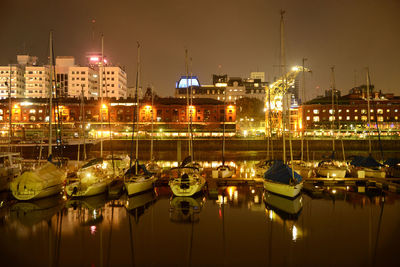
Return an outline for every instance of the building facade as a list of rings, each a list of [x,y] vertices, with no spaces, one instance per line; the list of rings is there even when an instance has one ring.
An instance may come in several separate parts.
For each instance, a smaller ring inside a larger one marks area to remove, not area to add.
[[[68,97],[79,98],[82,94],[82,90],[85,98],[98,98],[99,88],[98,90],[99,77],[98,72],[90,67],[73,66],[75,67],[69,67],[68,72]]]
[[[10,89],[11,86],[11,98],[19,98],[24,97],[25,90],[25,86],[24,69],[19,65],[10,65],[8,66],[0,66],[0,99],[5,99],[9,97]]]
[[[264,101],[265,97],[265,87],[269,85],[260,78],[253,78],[243,79],[239,77],[229,77],[226,75],[213,75],[213,84],[209,85],[202,85],[197,77],[195,76],[190,77],[182,76],[176,84],[175,93],[175,97],[180,98],[186,98],[188,88],[193,98],[209,98],[222,101],[233,102],[244,97],[257,98]],[[261,77],[260,72],[253,75],[254,76]]]
[[[187,107],[185,99],[167,98],[157,98],[152,107],[151,100],[142,100],[139,110],[139,131],[145,134],[151,132],[151,124],[153,120],[154,134],[167,137],[187,136],[188,122],[192,121],[192,126],[195,136],[201,137],[210,136],[221,136],[223,129],[223,123],[225,119],[225,128],[228,135],[233,135],[236,130],[236,105],[224,105],[223,102],[210,99],[195,99],[192,106]],[[89,99],[84,102],[84,116],[87,132],[91,132],[92,137],[98,136],[99,131],[109,132],[109,124],[116,138],[126,136],[132,133],[132,125],[136,110],[136,103],[132,99],[118,100],[111,98],[105,98],[101,106],[100,100]],[[23,140],[47,137],[49,120],[48,99],[41,98],[35,99],[21,99],[12,100],[12,120],[14,136]],[[53,113],[53,118],[62,118],[63,131],[67,138],[77,138],[83,117],[81,113],[81,100],[74,98],[58,99],[58,107],[54,104]],[[8,133],[8,100],[0,100],[0,120],[1,136],[6,137]],[[58,110],[59,116],[55,116]],[[103,123],[100,122],[103,115]]]
[[[49,98],[50,78],[50,70],[49,66],[25,66],[25,98]]]
[[[305,131],[313,134],[319,131],[328,132],[332,129],[336,132],[362,133],[369,129],[368,124],[368,102],[366,97],[365,88],[361,87],[357,87],[350,90],[348,95],[341,96],[337,95],[332,108],[332,96],[327,96],[314,99],[305,103],[300,108],[301,119],[300,123]],[[376,135],[379,130],[387,133],[394,132],[400,131],[400,97],[375,91],[371,91],[370,98],[370,113],[371,131]]]
[[[127,75],[125,71],[121,68],[116,66],[105,66],[104,68],[103,75],[102,80],[103,78],[103,96],[108,97],[113,97],[117,99],[127,98],[128,94],[127,90]]]
[[[17,55],[18,64],[13,64],[9,66],[0,66],[0,98],[4,99],[8,97],[8,89],[10,83],[12,88],[12,97],[17,98],[47,98],[49,94],[50,82],[50,69],[48,65],[38,65],[37,58],[27,55]],[[83,89],[85,98],[96,98],[100,97],[100,80],[99,65],[92,62],[86,66],[80,66],[75,64],[75,58],[70,56],[58,56],[55,61],[53,77],[56,80],[54,84],[58,97],[67,97],[80,98]],[[103,97],[115,97],[116,99],[127,98],[127,74],[120,66],[104,65],[103,84]]]

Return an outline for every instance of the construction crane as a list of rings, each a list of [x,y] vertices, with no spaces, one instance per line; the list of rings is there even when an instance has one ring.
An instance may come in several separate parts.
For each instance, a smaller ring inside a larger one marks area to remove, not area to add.
[[[282,114],[284,103],[285,98],[284,97],[291,87],[292,88],[294,86],[295,80],[298,74],[302,72],[311,72],[311,70],[302,66],[295,66],[288,72],[266,88],[265,108],[266,114],[266,131],[267,135],[271,135],[274,133],[278,134],[282,132],[282,119],[284,114]],[[289,111],[289,105],[286,105],[287,111]]]

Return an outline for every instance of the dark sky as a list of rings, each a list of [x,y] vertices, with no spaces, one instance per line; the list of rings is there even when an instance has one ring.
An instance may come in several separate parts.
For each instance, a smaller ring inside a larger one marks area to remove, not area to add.
[[[203,84],[211,84],[211,74],[218,73],[218,65],[222,65],[222,72],[232,76],[248,77],[250,71],[265,71],[267,79],[272,80],[278,73],[277,68],[272,66],[279,64],[279,9],[285,9],[287,62],[289,66],[300,64],[303,57],[308,58],[307,64],[314,72],[307,78],[308,98],[322,93],[330,84],[330,66],[336,65],[336,86],[346,92],[355,84],[365,83],[365,67],[370,66],[372,83],[384,91],[400,94],[398,78],[400,71],[400,0],[201,0],[36,0],[1,0],[1,15],[0,64],[6,64],[17,61],[15,55],[24,51],[24,46],[31,55],[37,55],[42,62],[47,60],[49,30],[54,29],[56,55],[76,56],[78,63],[83,63],[85,52],[93,50],[92,31],[92,19],[96,19],[95,28],[96,47],[100,48],[100,32],[105,34],[105,53],[113,62],[127,67],[129,85],[135,84],[136,62],[136,40],[142,43],[142,71],[143,85],[153,84],[160,95],[173,95],[175,83],[184,71],[184,49],[188,48],[193,61],[193,71]]]

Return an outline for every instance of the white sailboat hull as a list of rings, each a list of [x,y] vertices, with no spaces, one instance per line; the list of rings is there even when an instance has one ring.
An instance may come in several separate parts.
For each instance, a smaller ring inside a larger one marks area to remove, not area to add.
[[[87,197],[96,195],[104,193],[107,191],[107,182],[105,181],[100,181],[89,185],[83,185],[78,182],[67,185],[66,188],[67,195],[73,197]]]
[[[317,174],[320,176],[328,178],[344,178],[346,174],[346,169],[338,167],[332,167],[328,166],[330,167],[318,167],[317,170]]]
[[[147,179],[141,178],[135,178],[137,179],[131,181],[129,180],[125,181],[124,183],[128,196],[136,194],[152,189],[156,180],[156,177],[154,176],[151,177]]]
[[[301,210],[303,205],[302,204],[302,196],[299,195],[299,196],[294,199],[290,199],[278,196],[278,195],[271,194],[267,193],[264,197],[265,202],[269,205],[282,211],[288,214],[293,215],[298,214]]]
[[[201,191],[205,184],[205,179],[202,177],[196,179],[192,179],[187,185],[187,187],[182,187],[182,182],[181,184],[180,178],[170,181],[169,185],[172,191],[175,196],[191,196]]]
[[[292,198],[293,198],[300,194],[301,190],[303,186],[303,182],[299,183],[295,185],[289,185],[272,181],[270,180],[264,180],[263,185],[264,183],[264,189],[270,192],[287,197]]]

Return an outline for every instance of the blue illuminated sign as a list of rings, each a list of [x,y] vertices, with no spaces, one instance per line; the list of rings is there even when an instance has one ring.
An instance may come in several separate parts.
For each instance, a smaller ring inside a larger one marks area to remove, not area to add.
[[[200,84],[198,78],[195,76],[194,76],[187,78],[186,76],[182,76],[180,80],[179,80],[177,84],[177,88],[186,88],[192,86],[200,86]]]

